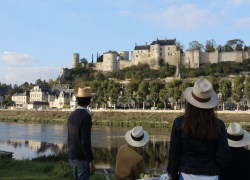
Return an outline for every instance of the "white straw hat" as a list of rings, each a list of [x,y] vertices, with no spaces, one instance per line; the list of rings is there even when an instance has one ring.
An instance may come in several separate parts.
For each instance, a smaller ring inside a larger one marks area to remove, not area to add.
[[[149,140],[149,134],[145,131],[144,131],[142,126],[137,126],[135,127],[131,130],[127,131],[125,135],[125,140],[126,138],[127,143],[134,147],[140,147],[145,145]]]
[[[247,131],[243,130],[241,125],[238,123],[230,123],[230,124],[227,130],[227,137],[228,143],[230,147],[243,147],[249,144],[250,142],[250,135]]]
[[[185,99],[191,104],[196,107],[204,109],[208,109],[213,108],[217,105],[217,94],[214,92],[212,84],[207,80],[203,78],[202,78],[200,79],[199,79],[195,82],[194,87],[190,87],[186,88],[183,94]]]
[[[78,88],[78,93],[74,95],[77,97],[81,97],[79,98],[83,97],[81,98],[88,97],[92,97],[93,93],[91,93],[91,87],[86,87],[82,88]]]

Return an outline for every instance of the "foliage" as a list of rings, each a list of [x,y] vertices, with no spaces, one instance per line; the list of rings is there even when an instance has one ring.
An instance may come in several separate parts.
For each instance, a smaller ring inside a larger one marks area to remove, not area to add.
[[[189,50],[197,50],[202,51],[204,48],[203,44],[202,44],[197,41],[193,41],[189,43]]]
[[[206,41],[205,50],[207,52],[211,52],[215,51],[216,45],[216,41],[213,39],[209,40]]]

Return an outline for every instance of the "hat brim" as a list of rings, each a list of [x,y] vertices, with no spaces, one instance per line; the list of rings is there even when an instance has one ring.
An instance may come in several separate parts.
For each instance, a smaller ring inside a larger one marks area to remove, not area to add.
[[[141,147],[145,145],[149,140],[149,135],[145,130],[144,132],[144,136],[142,140],[138,141],[133,140],[131,136],[132,130],[130,130],[126,132],[125,137],[126,140],[128,144],[134,147]]]
[[[205,103],[200,102],[193,98],[192,94],[193,88],[194,87],[190,87],[186,88],[183,94],[185,99],[191,104],[196,107],[204,109],[209,109],[214,108],[217,104],[217,95],[213,90],[211,97],[211,99],[207,102],[203,102]]]
[[[233,141],[229,139],[227,139],[228,141],[229,146],[232,147],[243,147],[249,144],[250,142],[250,135],[247,131],[243,130],[243,139],[239,141]]]

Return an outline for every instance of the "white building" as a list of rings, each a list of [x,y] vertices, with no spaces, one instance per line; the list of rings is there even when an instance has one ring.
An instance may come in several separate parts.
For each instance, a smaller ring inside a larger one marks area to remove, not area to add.
[[[27,103],[28,105],[30,101],[29,92],[30,91],[27,91],[23,93],[16,93],[12,95],[11,99],[15,104],[16,107],[27,107]]]
[[[34,86],[33,89],[30,90],[30,102],[36,102],[34,101],[43,102],[48,102],[49,88],[44,86]]]
[[[60,91],[60,93],[58,94],[49,95],[49,107],[52,108],[63,108],[64,105],[69,105],[70,107],[71,95],[70,93],[63,92],[65,91]]]

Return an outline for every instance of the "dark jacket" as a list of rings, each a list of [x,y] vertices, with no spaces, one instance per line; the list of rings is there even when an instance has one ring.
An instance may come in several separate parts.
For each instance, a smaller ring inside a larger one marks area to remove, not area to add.
[[[71,113],[68,119],[67,126],[68,124],[68,138],[69,158],[72,159],[85,160],[92,161],[93,159],[92,151],[91,146],[91,137],[92,119],[90,115],[86,110],[82,109],[77,109]]]
[[[167,172],[174,178],[172,179],[178,179],[178,173],[183,172],[188,174],[201,175],[206,175],[210,176],[219,175],[221,167],[227,164],[229,160],[229,149],[226,134],[224,122],[218,119],[218,122],[220,126],[220,135],[218,139],[214,140],[199,140],[194,138],[190,135],[181,131],[180,127],[185,117],[183,116],[177,118],[174,122],[171,135],[169,157]]]
[[[223,180],[243,180],[250,179],[250,150],[244,149],[243,147],[241,148],[232,148],[231,146],[231,160],[227,168],[222,169],[220,179]]]

